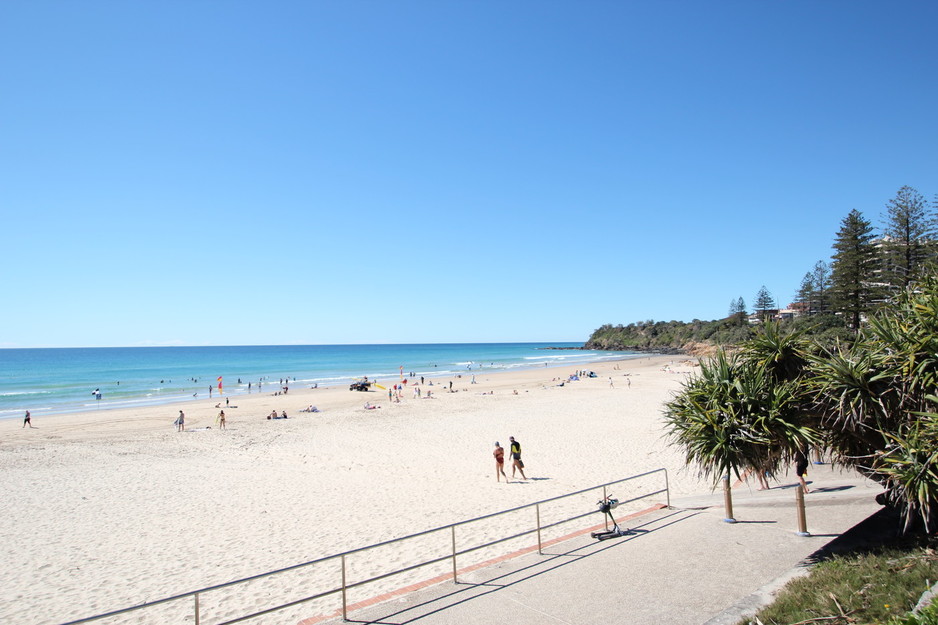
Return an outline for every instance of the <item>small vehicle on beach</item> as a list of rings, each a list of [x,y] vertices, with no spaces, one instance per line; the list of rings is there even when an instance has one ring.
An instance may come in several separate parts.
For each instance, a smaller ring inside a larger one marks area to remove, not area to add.
[[[358,391],[362,392],[369,391],[372,384],[372,382],[370,382],[367,377],[356,380],[350,384],[349,391]]]

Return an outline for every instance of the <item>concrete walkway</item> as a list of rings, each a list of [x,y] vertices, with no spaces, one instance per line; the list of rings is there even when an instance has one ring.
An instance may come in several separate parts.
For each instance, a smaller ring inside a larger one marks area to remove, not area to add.
[[[880,488],[852,472],[832,470],[829,465],[812,465],[806,502],[808,537],[798,536],[794,476],[769,491],[756,491],[743,484],[733,490],[734,523],[726,523],[722,492],[673,500],[671,509],[663,508],[623,523],[635,532],[631,535],[599,542],[584,534],[545,548],[543,556],[533,552],[461,575],[459,584],[445,582],[349,613],[350,622],[390,625],[488,625],[492,623],[591,625],[639,625],[643,624],[732,625],[770,601],[773,592],[814,563],[831,543],[880,510],[874,499]],[[341,618],[319,622],[341,623]]]

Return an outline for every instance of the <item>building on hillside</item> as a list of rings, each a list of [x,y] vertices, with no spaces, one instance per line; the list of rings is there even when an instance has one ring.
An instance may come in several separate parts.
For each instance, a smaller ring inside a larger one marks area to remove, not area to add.
[[[758,310],[749,315],[748,319],[749,325],[754,325],[762,323],[766,319],[775,319],[779,311],[778,309],[766,309],[764,310]]]
[[[783,309],[769,309],[756,311],[748,316],[748,321],[750,325],[756,325],[762,323],[764,319],[775,320],[773,321],[789,320],[802,315],[804,313],[793,303],[789,308]]]

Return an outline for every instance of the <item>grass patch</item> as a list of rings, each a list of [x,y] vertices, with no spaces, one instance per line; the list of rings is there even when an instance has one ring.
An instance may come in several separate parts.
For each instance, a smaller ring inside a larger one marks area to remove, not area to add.
[[[758,624],[773,625],[813,624],[836,625],[885,623],[896,617],[903,617],[916,605],[922,593],[938,580],[938,541],[924,537],[900,539],[892,544],[869,551],[836,556],[815,566],[807,576],[791,581],[779,594],[774,603],[760,611],[754,618],[741,621],[740,625]]]

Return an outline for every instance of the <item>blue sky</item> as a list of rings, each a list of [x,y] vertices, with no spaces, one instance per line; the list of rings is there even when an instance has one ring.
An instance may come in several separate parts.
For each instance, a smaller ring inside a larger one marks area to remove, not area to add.
[[[829,259],[839,222],[855,207],[876,224],[901,185],[914,186],[930,200],[938,193],[938,38],[938,2],[806,2],[296,1],[29,2],[0,3],[0,198],[6,266],[0,320],[0,347],[66,346],[521,341],[583,341],[602,323],[723,318],[737,296],[751,305],[761,285],[786,304],[816,261]]]

